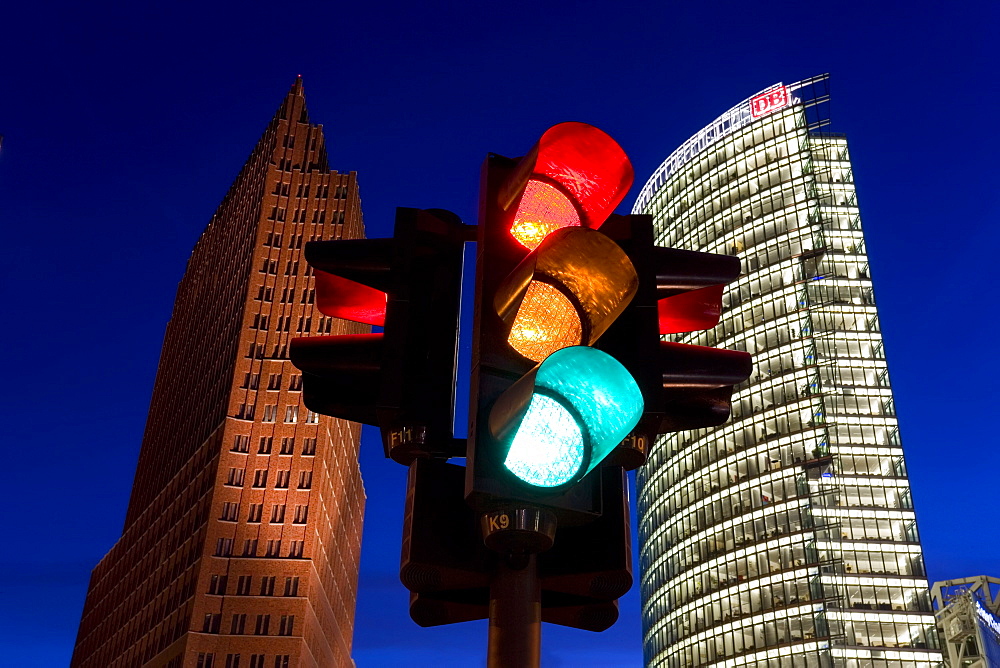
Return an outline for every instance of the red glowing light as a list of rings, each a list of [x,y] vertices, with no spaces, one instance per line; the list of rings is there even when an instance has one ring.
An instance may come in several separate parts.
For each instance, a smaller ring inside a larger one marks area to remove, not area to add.
[[[318,310],[325,315],[377,326],[384,326],[386,311],[387,297],[386,293],[364,285],[320,270],[315,270],[316,304]]]
[[[532,250],[538,246],[549,233],[561,228],[581,225],[580,217],[571,200],[557,188],[549,183],[532,179],[525,185],[525,191],[511,226],[511,233],[519,243]]]
[[[563,227],[582,225],[596,230],[624,198],[633,181],[634,173],[628,157],[617,143],[603,131],[583,123],[570,122],[556,125],[546,131],[520,165],[509,187],[523,189],[512,224],[512,233],[525,247],[534,248],[546,234]]]
[[[660,334],[682,333],[713,328],[717,325],[721,314],[721,301],[724,285],[714,285],[661,299],[657,303]]]
[[[537,156],[533,172],[559,184],[576,203],[580,210],[583,225],[597,229],[624,198],[632,184],[634,176],[632,165],[622,148],[608,135],[597,128],[583,123],[567,122],[552,127],[543,134],[537,145]]]

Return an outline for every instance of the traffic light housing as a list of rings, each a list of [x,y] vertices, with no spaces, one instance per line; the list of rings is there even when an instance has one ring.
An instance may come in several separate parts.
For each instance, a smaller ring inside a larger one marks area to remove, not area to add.
[[[632,428],[641,413],[641,395],[634,381],[615,359],[591,347],[627,307],[638,287],[638,278],[626,253],[597,229],[624,197],[634,177],[630,162],[619,146],[604,132],[582,123],[564,123],[549,129],[527,155],[518,161],[491,154],[483,165],[478,236],[476,293],[466,490],[469,503],[480,512],[508,503],[528,503],[554,511],[562,524],[591,521],[601,513],[600,462]],[[585,374],[587,368],[602,368],[603,374]]]
[[[398,208],[393,238],[309,242],[305,250],[306,259],[315,271],[317,308],[326,315],[383,327],[382,333],[341,336],[300,337],[292,340],[290,354],[293,364],[303,372],[303,400],[310,411],[380,427],[386,456],[407,465],[417,456],[452,456],[464,454],[464,444],[453,439],[454,393],[463,252],[468,229],[455,215],[447,211]]]
[[[720,319],[724,286],[740,277],[741,265],[738,257],[655,246],[651,215],[611,216],[602,229],[623,248],[636,269],[640,282],[636,296],[597,345],[620,361],[636,380],[644,397],[644,411],[637,427],[608,460],[631,470],[644,463],[657,436],[664,433],[719,425],[729,419],[733,387],[749,378],[753,358],[746,352],[674,343],[661,340],[668,335],[713,328]]]

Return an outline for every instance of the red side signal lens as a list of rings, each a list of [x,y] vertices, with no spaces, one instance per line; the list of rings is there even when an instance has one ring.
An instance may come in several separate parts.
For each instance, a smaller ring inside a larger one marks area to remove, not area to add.
[[[315,273],[316,305],[319,311],[325,315],[377,326],[384,326],[386,311],[387,297],[386,293],[353,281],[316,269]]]
[[[710,329],[718,324],[721,313],[721,301],[725,285],[713,285],[703,288],[689,291],[658,300],[657,305],[660,334],[682,333]]]

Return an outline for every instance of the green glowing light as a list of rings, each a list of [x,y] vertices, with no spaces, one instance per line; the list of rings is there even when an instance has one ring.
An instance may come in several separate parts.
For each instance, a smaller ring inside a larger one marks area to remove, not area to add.
[[[642,395],[635,381],[625,368],[611,356],[591,347],[571,346],[552,353],[538,367],[534,380],[535,392],[513,436],[504,464],[512,473],[529,484],[541,487],[556,487],[581,478],[600,463],[637,424],[643,410]]]
[[[583,434],[576,420],[568,410],[557,401],[545,395],[535,394],[531,399],[528,409],[513,439],[504,465],[519,478],[532,485],[543,487],[555,487],[566,483],[574,477],[583,463],[584,447]]]

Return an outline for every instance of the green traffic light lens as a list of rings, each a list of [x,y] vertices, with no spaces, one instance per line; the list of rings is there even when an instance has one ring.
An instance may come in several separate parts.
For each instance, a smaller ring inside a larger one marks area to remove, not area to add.
[[[643,410],[643,399],[635,380],[619,362],[604,352],[585,346],[571,346],[552,353],[537,368],[534,379],[534,392],[512,438],[504,464],[513,474],[530,485],[541,487],[557,487],[581,478],[600,463],[637,424]]]
[[[505,466],[520,479],[532,485],[542,487],[554,487],[564,484],[573,479],[582,466],[584,453],[584,438],[579,424],[570,412],[559,402],[545,395],[535,394],[513,439],[505,461]]]

